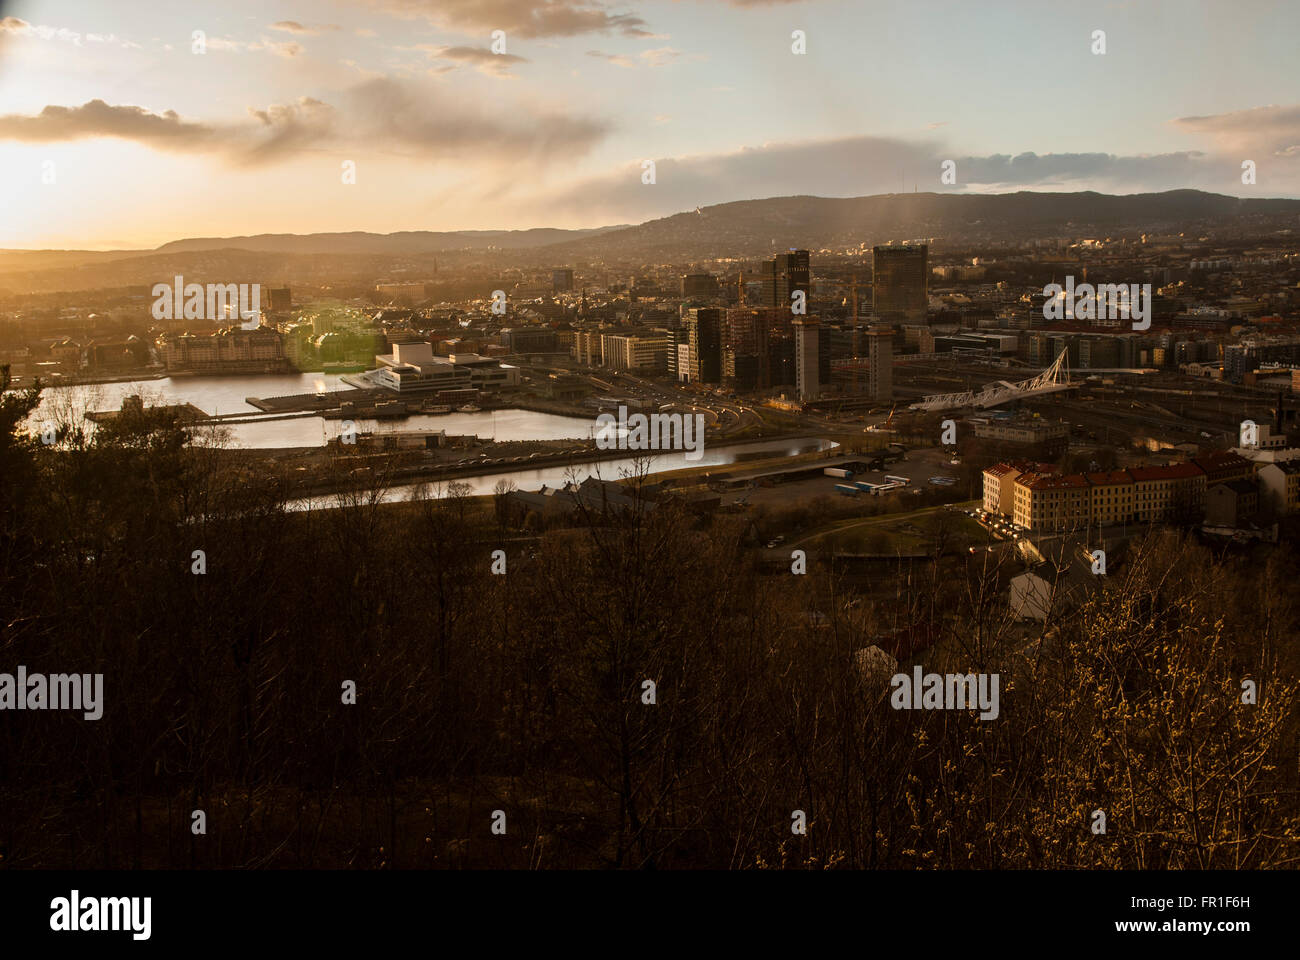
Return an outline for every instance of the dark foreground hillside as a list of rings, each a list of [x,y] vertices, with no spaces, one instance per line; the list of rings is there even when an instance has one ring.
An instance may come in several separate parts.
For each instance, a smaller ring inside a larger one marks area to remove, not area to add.
[[[804,575],[762,573],[750,558],[739,517],[702,520],[666,504],[533,535],[464,496],[420,500],[394,511],[358,490],[330,511],[290,513],[279,490],[222,472],[221,461],[166,421],[124,423],[88,439],[64,432],[51,448],[15,433],[33,398],[10,392],[0,408],[0,671],[104,673],[103,718],[53,711],[0,711],[0,864],[11,867],[1008,868],[1290,868],[1300,862],[1295,551],[1284,543],[1263,567],[1217,557],[1172,531],[1148,536],[1085,608],[1028,636],[1009,622],[998,572],[962,562],[919,566],[914,576],[861,595],[816,566]],[[863,668],[857,653],[904,624],[932,641],[897,667],[1000,674],[1000,715],[985,722],[969,711],[891,709],[887,674]],[[1242,703],[1242,679],[1257,681],[1258,703]],[[493,574],[493,549],[506,550],[506,574]],[[1089,829],[1094,810],[1106,812],[1106,834]],[[206,832],[195,834],[193,811],[204,811]]]

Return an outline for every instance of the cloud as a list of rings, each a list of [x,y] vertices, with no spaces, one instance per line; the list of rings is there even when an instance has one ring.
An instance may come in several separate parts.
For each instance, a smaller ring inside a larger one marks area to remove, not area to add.
[[[139,106],[110,105],[99,98],[78,106],[48,105],[36,116],[10,115],[0,116],[0,139],[28,142],[56,142],[98,137],[112,137],[132,140],[167,149],[191,149],[207,144],[215,131],[204,124],[183,122],[176,112],[169,110],[159,115]]]
[[[17,17],[7,16],[0,20],[0,38],[9,37],[35,38],[45,40],[53,39],[67,42],[79,47],[89,44],[100,44],[139,49],[139,44],[120,38],[115,34],[84,34],[65,28],[42,25],[34,25]]]
[[[1300,105],[1281,106],[1270,105],[1214,115],[1182,117],[1172,122],[1176,128],[1189,133],[1208,136],[1222,152],[1235,154],[1242,159],[1250,159],[1252,155],[1290,157],[1300,151]]]
[[[210,50],[221,50],[235,52],[247,51],[252,52],[265,51],[281,57],[289,58],[296,57],[304,48],[295,41],[277,41],[262,37],[255,41],[244,41],[227,38],[217,38],[211,37],[206,39],[206,47]]]
[[[184,121],[173,110],[157,113],[135,105],[112,105],[96,99],[75,108],[50,104],[37,114],[0,116],[0,140],[39,143],[107,137],[129,140],[159,150],[191,152],[236,165],[264,165],[318,151],[376,152],[427,160],[472,164],[474,169],[546,168],[580,159],[606,138],[613,126],[602,118],[562,112],[529,99],[466,100],[438,85],[376,77],[343,91],[334,104],[306,96],[286,103],[248,109],[246,117],[223,122]],[[511,183],[536,181],[534,177],[513,177]]]
[[[633,68],[637,65],[634,60],[626,56],[613,54],[609,54],[596,50],[588,50],[587,56],[601,59],[618,66],[626,68]]]
[[[341,29],[340,25],[332,24],[305,25],[297,21],[289,20],[281,20],[270,25],[269,29],[298,35],[317,36],[325,32],[333,32]]]
[[[557,36],[576,36],[589,33],[618,34],[631,37],[654,37],[643,19],[632,13],[615,12],[597,0],[366,0],[371,5],[401,18],[424,19],[437,26],[463,33],[488,36],[494,30],[503,30],[510,37],[534,38]]]
[[[550,218],[580,206],[596,220],[644,220],[704,205],[766,197],[814,193],[819,196],[847,197],[915,190],[938,192],[1003,192],[1021,189],[1088,190],[1116,193],[1153,191],[1191,187],[1227,193],[1239,182],[1239,162],[1218,154],[1189,150],[1153,155],[1117,155],[1101,153],[1060,153],[970,156],[934,139],[903,139],[860,136],[845,138],[768,143],[724,153],[656,158],[656,184],[641,183],[641,157],[607,173],[571,182],[534,200],[532,214]],[[1287,173],[1278,169],[1272,195],[1300,192],[1300,153],[1298,149]],[[956,162],[957,185],[943,185],[940,178],[946,158]]]
[[[156,149],[222,155],[236,164],[259,164],[278,159],[301,149],[313,146],[330,135],[333,124],[333,110],[322,102],[305,96],[294,103],[247,111],[257,124],[231,124],[217,125],[183,121],[175,111],[156,113],[135,105],[111,105],[99,99],[74,107],[48,105],[36,116],[7,115],[0,118],[0,140],[31,142],[56,142],[106,137],[132,141]]]
[[[641,52],[638,56],[643,63],[651,67],[660,67],[669,65],[681,56],[680,52],[671,48],[665,47]],[[588,56],[604,60],[615,65],[626,68],[634,68],[637,64],[637,60],[629,56],[618,54],[611,54],[596,50],[588,50]]]
[[[510,67],[516,64],[530,62],[527,58],[509,54],[497,54],[485,47],[453,46],[442,46],[423,44],[401,49],[421,50],[434,60],[448,60],[476,67],[479,71],[493,76],[502,77],[510,76]],[[455,67],[443,67],[438,72],[444,72]]]
[[[498,168],[528,166],[537,169],[582,157],[607,136],[612,125],[597,118],[562,113],[529,101],[483,103],[465,100],[435,85],[401,82],[386,77],[367,80],[345,92],[336,105],[306,96],[289,103],[248,109],[245,121],[203,123],[183,121],[173,110],[157,114],[137,105],[111,105],[96,99],[78,107],[48,105],[38,115],[0,115],[0,139],[36,143],[112,136],[155,148],[206,154],[236,165],[263,165],[321,150],[374,151],[431,160],[458,160]]]
[[[300,44],[292,41],[279,42],[264,40],[248,44],[247,49],[251,51],[265,50],[278,56],[290,58],[298,55],[303,49]]]
[[[259,165],[281,159],[318,146],[333,138],[336,121],[336,110],[328,104],[314,98],[301,97],[293,103],[285,105],[272,105],[262,110],[249,108],[248,112],[261,126],[256,132],[231,138],[235,145],[233,159],[242,165]]]
[[[348,96],[347,114],[357,126],[355,133],[362,141],[386,145],[392,151],[436,158],[469,158],[501,166],[531,165],[544,166],[560,161],[568,162],[587,153],[611,131],[611,124],[601,119],[555,112],[537,105],[469,102],[443,90],[424,88],[386,78],[366,82],[353,89]]]
[[[1128,156],[1098,153],[1037,154],[1029,151],[1015,156],[1003,155],[955,158],[958,179],[972,186],[997,189],[1019,187],[1048,186],[1076,189],[1101,189],[1118,192],[1128,189],[1166,189],[1173,185],[1185,185],[1205,175],[1207,155],[1199,151],[1181,151],[1166,154]]]
[[[644,51],[638,55],[652,67],[666,66],[678,59],[681,55],[679,51],[668,47],[654,49]]]

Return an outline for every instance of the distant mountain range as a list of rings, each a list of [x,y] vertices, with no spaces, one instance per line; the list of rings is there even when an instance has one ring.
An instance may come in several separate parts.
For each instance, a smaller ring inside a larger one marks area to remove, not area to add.
[[[1241,199],[1190,189],[1121,196],[1091,192],[978,195],[919,193],[850,198],[782,197],[720,204],[639,224],[576,230],[542,228],[512,231],[281,234],[176,240],[149,251],[0,251],[0,289],[17,293],[100,288],[154,283],[178,273],[201,283],[259,278],[276,283],[364,283],[381,276],[432,279],[434,262],[454,270],[463,268],[487,275],[500,268],[561,266],[579,261],[635,262],[678,262],[717,257],[755,257],[790,248],[838,249],[925,237],[970,244],[1061,236],[1135,236],[1140,233],[1214,232],[1219,237],[1247,237],[1300,227],[1300,199]]]
[[[301,254],[383,254],[412,255],[459,250],[481,250],[486,249],[519,250],[584,239],[621,227],[610,226],[583,230],[540,228],[507,231],[501,230],[459,231],[447,232],[407,231],[385,234],[361,232],[297,234],[270,234],[225,238],[200,238],[172,241],[157,248],[154,252],[163,254],[201,250],[234,249],[262,252]]]
[[[1176,191],[1120,196],[1093,192],[968,195],[924,193],[894,194],[855,198],[785,197],[722,204],[558,244],[546,251],[584,258],[596,256],[693,257],[764,254],[792,248],[831,249],[927,237],[959,242],[1031,239],[1054,236],[1109,236],[1203,229],[1254,232],[1300,226],[1300,199],[1243,199],[1191,190]]]

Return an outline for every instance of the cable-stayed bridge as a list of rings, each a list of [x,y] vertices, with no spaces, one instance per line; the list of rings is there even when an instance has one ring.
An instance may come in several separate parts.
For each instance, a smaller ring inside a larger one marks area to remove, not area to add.
[[[972,391],[950,394],[932,395],[910,405],[909,409],[930,412],[971,407],[982,409],[992,408],[1017,399],[1067,390],[1071,386],[1068,365],[1068,352],[1063,350],[1051,366],[1035,377],[1015,383],[1000,381],[988,385],[978,392]]]

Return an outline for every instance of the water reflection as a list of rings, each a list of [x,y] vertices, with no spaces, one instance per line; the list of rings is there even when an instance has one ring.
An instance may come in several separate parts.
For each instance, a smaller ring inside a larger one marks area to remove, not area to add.
[[[580,482],[589,475],[608,480],[617,480],[632,475],[642,462],[632,458],[500,472],[475,477],[459,478],[456,482],[467,484],[472,496],[492,494],[498,481],[505,479],[513,482],[516,489],[535,491],[543,486],[556,487],[572,479]],[[701,459],[687,461],[684,452],[656,454],[649,462],[648,473],[658,473],[693,467],[721,465],[792,456],[832,448],[835,442],[818,438],[794,438],[753,443],[706,447]],[[293,501],[292,509],[307,509],[336,506],[339,501],[333,494]],[[385,502],[406,501],[421,484],[403,484],[391,488],[382,495]],[[443,481],[429,485],[430,496],[445,497],[447,484]]]

